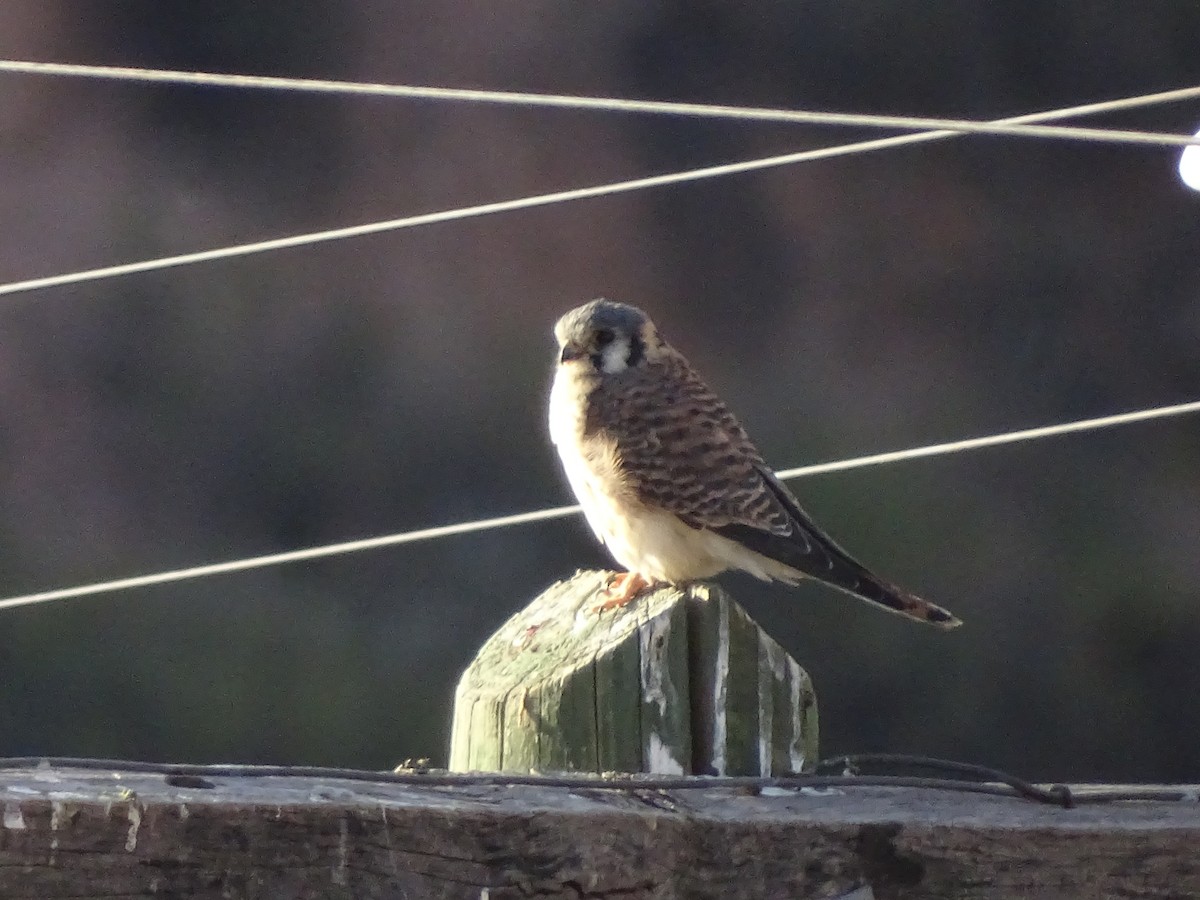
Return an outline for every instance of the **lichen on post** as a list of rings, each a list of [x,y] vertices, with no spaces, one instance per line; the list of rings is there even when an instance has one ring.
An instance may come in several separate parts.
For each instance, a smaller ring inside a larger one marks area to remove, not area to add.
[[[808,675],[719,588],[706,585],[659,588],[618,609],[596,612],[609,573],[590,571],[554,585],[503,625],[487,642],[464,673],[456,691],[449,768],[456,771],[619,771],[670,774],[780,774],[808,769],[816,760],[817,730],[815,696]]]

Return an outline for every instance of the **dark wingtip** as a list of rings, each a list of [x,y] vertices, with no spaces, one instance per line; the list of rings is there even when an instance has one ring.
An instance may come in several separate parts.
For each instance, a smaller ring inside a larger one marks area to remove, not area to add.
[[[925,621],[940,628],[947,630],[953,629],[959,627],[963,624],[962,620],[946,610],[936,606],[930,605],[926,615]]]
[[[962,621],[947,609],[895,587],[883,583],[884,595],[883,603],[907,616],[945,630],[956,628],[962,625]]]
[[[945,630],[956,628],[963,624],[961,620],[948,610],[892,585],[875,580],[873,585],[880,593],[877,597],[871,593],[858,593],[858,595],[915,620],[923,622]]]

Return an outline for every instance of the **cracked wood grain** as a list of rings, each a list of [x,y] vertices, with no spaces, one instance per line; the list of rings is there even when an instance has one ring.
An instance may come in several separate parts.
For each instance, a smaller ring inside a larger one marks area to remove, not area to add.
[[[449,766],[453,771],[608,771],[760,775],[806,771],[816,761],[818,740],[815,690],[806,672],[716,585],[665,586],[637,597],[626,606],[601,613],[595,611],[611,573],[585,571],[552,586],[493,633],[462,676],[456,691]]]
[[[40,767],[0,770],[0,898],[69,898],[376,898],[494,900],[529,898],[649,898],[657,900],[827,897],[884,900],[1134,896],[1148,898],[1200,896],[1200,803],[1152,801],[1062,809],[1001,797],[912,788],[803,789],[755,795],[729,788],[647,791],[531,786],[435,786],[295,777],[212,777],[208,789],[180,786],[154,774]]]

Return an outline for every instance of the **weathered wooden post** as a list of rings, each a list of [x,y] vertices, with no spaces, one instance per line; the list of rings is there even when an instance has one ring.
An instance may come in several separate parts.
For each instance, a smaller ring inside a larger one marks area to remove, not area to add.
[[[808,674],[717,586],[700,584],[685,588],[666,587],[637,598],[625,608],[596,613],[609,572],[586,571],[553,586],[510,619],[489,639],[463,675],[456,691],[449,764],[451,771],[616,771],[673,774],[777,775],[810,769],[817,759],[817,716],[815,695]]]

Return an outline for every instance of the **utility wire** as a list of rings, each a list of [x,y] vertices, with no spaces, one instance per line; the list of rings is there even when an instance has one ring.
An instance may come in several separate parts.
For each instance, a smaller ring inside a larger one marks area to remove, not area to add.
[[[828,147],[611,183],[518,198],[291,236],[81,271],[0,284],[0,295],[12,294],[290,248],[396,230],[629,192],[835,157],[845,156],[955,137],[962,132],[940,129]],[[998,125],[1029,123],[1130,109],[1200,96],[1198,87],[1039,112],[997,120],[987,124]]]
[[[581,512],[580,506],[572,505],[435,527],[287,552],[254,557],[17,596],[0,600],[0,610],[39,603],[174,582],[325,557],[566,517]],[[1187,403],[1165,406],[1023,430],[796,468],[777,472],[778,477],[788,479],[990,447],[1200,412],[1200,400]]]
[[[951,118],[863,114],[585,96],[388,84],[124,67],[98,66],[11,60],[0,60],[0,72],[228,88],[395,97],[459,102],[655,114],[694,117],[913,130],[946,129],[958,132],[1170,146],[1200,145],[1200,140],[1192,136],[1139,131],[1045,126],[1008,121],[986,122]],[[1159,93],[1160,97],[1176,100],[1200,97],[1200,86]]]
[[[1174,405],[1164,406],[1124,413],[962,440],[832,462],[811,465],[777,472],[778,478],[787,479],[834,472],[926,457],[943,455],[1073,433],[1089,431],[1161,418],[1173,417],[1200,411],[1200,400]]]

